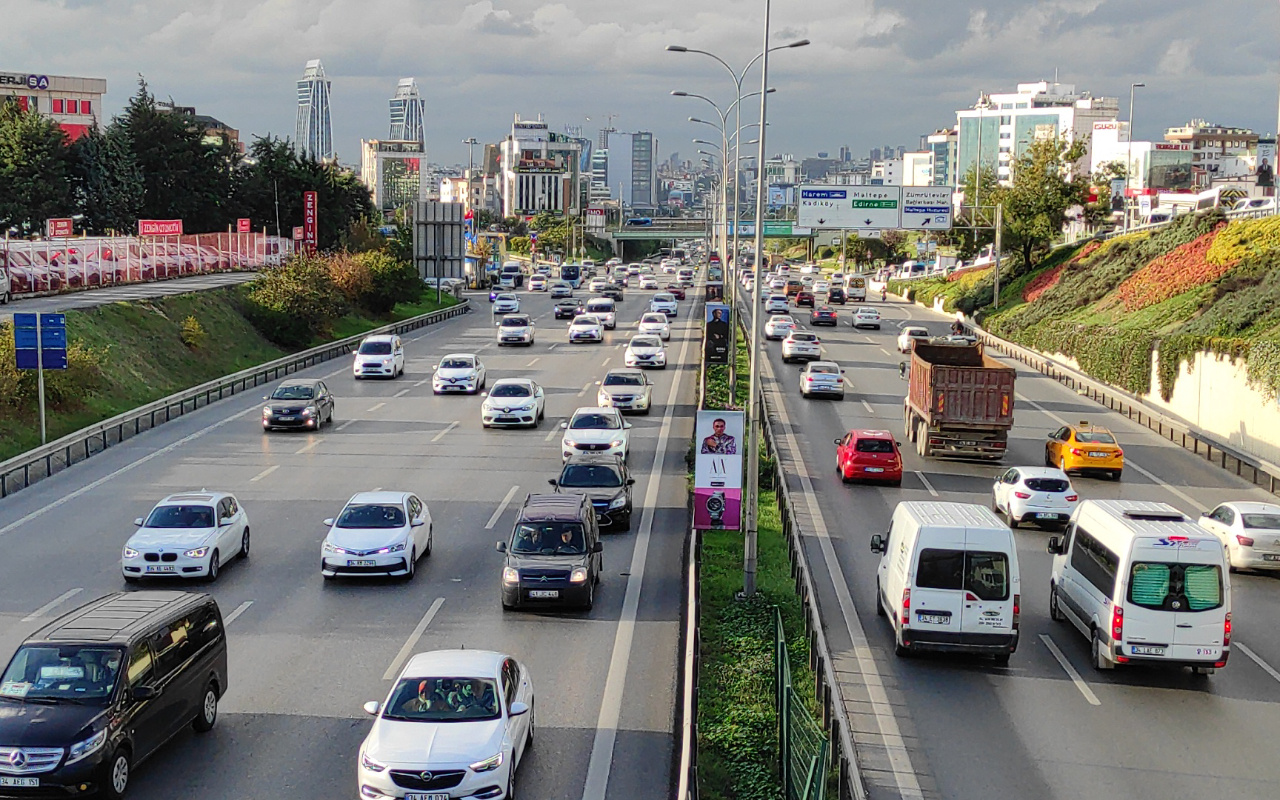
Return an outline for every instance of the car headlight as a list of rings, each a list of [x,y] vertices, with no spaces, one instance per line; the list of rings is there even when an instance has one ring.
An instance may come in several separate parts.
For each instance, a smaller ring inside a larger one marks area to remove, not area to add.
[[[565,447],[576,447],[576,441],[569,438],[564,438],[562,442]]]
[[[470,769],[477,773],[489,772],[497,769],[503,764],[504,758],[503,753],[499,753],[487,759],[471,764]]]
[[[389,358],[385,358],[380,361],[383,366],[387,366],[391,364],[391,359]]]
[[[311,416],[317,413],[316,407],[312,406],[308,406],[303,409],[302,416]]]
[[[262,416],[267,417],[271,416],[272,410],[270,406],[265,406],[262,410]]]
[[[403,542],[376,550],[375,554],[384,554],[388,553],[401,552],[405,550],[407,545]]]
[[[122,556],[126,559],[132,559],[138,557],[139,551],[132,548],[126,546],[123,550]]]
[[[609,507],[611,509],[619,509],[625,507],[627,500],[626,496],[622,495],[610,502]]]
[[[584,567],[574,567],[570,575],[570,583],[583,583],[587,581],[588,575],[587,569]]]
[[[360,759],[361,765],[368,770],[375,772],[382,772],[387,769],[387,765],[377,761],[366,754],[365,752],[361,752]]]
[[[610,442],[610,447],[620,447],[625,444],[625,440],[621,439],[616,439]]]
[[[201,558],[208,554],[210,547],[206,546],[185,551],[183,555],[189,558]]]
[[[513,585],[518,584],[519,580],[519,573],[517,569],[510,567],[504,567],[502,575],[502,581],[504,584]]]
[[[74,744],[69,750],[67,764],[78,761],[92,754],[104,746],[107,737],[108,729],[103,730],[78,743]]]

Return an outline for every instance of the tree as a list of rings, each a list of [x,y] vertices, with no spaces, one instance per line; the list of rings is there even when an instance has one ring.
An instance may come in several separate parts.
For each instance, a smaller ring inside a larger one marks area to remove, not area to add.
[[[120,129],[113,126],[103,132],[92,129],[74,143],[71,149],[73,184],[78,204],[84,217],[83,225],[86,232],[100,234],[110,231],[132,232],[139,217],[145,191],[142,173]]]
[[[15,229],[26,236],[42,230],[46,219],[73,215],[76,207],[70,181],[71,161],[64,133],[56,122],[20,107],[15,103],[0,103],[0,230]]]
[[[1047,252],[1052,241],[1061,234],[1068,209],[1086,204],[1089,191],[1089,180],[1077,173],[1076,163],[1087,153],[1087,139],[1069,140],[1065,135],[1060,137],[1035,139],[1014,164],[1011,185],[998,187],[992,200],[1003,204],[1003,246],[1020,254],[1024,267],[1031,267],[1037,258]]]

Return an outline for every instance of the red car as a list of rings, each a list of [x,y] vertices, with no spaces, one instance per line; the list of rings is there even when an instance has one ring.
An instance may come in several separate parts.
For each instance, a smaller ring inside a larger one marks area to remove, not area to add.
[[[807,306],[811,308],[815,306],[815,297],[813,292],[808,290],[803,290],[796,293],[795,298],[795,305],[798,307]]]
[[[665,291],[669,292],[678,300],[686,300],[686,289],[677,283],[673,282],[665,286]]]
[[[895,486],[900,486],[902,478],[902,460],[897,443],[888,431],[855,429],[849,431],[844,438],[834,440],[837,447],[836,464],[843,483],[853,480],[865,480],[890,483]]]
[[[837,312],[826,305],[812,308],[810,315],[810,325],[814,326],[821,325],[837,326]]]

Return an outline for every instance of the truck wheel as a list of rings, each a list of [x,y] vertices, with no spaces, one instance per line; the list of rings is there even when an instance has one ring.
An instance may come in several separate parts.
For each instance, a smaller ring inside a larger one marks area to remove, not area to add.
[[[909,441],[915,442],[915,432],[911,416],[909,410],[904,409],[904,423],[905,435]]]
[[[931,455],[928,445],[928,438],[927,427],[923,421],[917,423],[916,433],[917,453],[922,457],[927,457]]]

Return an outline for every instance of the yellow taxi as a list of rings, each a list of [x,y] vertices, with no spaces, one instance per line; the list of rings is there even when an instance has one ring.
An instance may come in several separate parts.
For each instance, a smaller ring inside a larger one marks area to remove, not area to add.
[[[1106,475],[1115,480],[1120,480],[1124,464],[1124,454],[1115,437],[1109,430],[1082,421],[1077,424],[1065,426],[1048,435],[1045,447],[1045,466],[1057,467],[1067,473]]]

